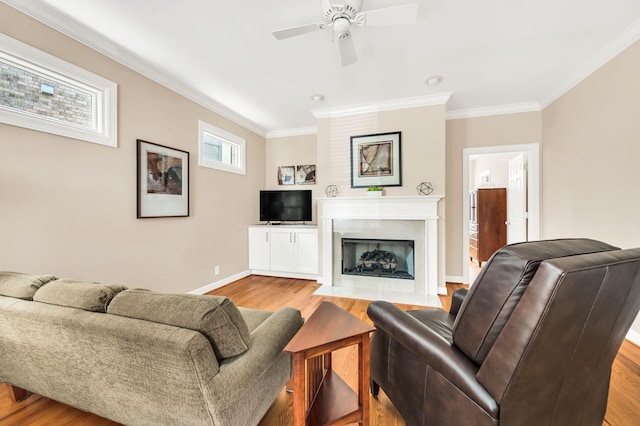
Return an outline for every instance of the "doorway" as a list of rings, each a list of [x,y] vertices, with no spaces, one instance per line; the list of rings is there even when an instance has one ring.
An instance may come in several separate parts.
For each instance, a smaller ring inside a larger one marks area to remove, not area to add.
[[[469,191],[473,189],[471,182],[473,175],[477,176],[476,186],[499,186],[513,189],[511,212],[516,214],[508,218],[508,238],[510,242],[539,239],[539,184],[540,180],[539,157],[539,144],[531,144],[511,145],[475,148],[467,148],[463,150],[463,239],[462,243],[463,257],[463,283],[472,283],[479,270],[470,264],[469,257]],[[471,170],[472,162],[483,156],[496,155],[503,155],[508,153],[509,158],[516,158],[511,164],[507,159],[503,170],[494,170],[494,174],[486,165],[480,166],[480,170]],[[519,208],[525,209],[518,213]],[[525,161],[528,166],[524,168]]]

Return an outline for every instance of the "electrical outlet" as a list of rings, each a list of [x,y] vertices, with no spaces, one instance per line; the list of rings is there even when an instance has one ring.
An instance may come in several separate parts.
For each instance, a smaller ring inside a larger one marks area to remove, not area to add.
[[[214,271],[214,275],[216,275],[216,276],[220,274],[220,268],[219,266],[215,266]]]

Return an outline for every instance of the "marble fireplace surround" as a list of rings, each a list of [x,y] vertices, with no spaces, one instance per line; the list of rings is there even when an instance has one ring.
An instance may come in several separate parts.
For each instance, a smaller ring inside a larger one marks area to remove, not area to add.
[[[377,198],[367,197],[318,198],[320,230],[320,250],[322,254],[321,277],[317,280],[323,284],[314,294],[346,297],[352,297],[373,300],[385,300],[391,302],[441,307],[438,295],[439,263],[438,257],[440,240],[438,233],[438,202],[444,197],[432,196],[385,196]],[[341,269],[334,264],[339,260],[339,235],[351,219],[355,228],[361,228],[363,223],[370,221],[387,221],[396,225],[405,220],[409,228],[418,221],[422,235],[415,235],[416,244],[423,247],[420,254],[415,257],[416,268],[420,268],[424,272],[408,283],[398,286],[398,280],[390,279],[357,280],[343,279],[335,276]]]

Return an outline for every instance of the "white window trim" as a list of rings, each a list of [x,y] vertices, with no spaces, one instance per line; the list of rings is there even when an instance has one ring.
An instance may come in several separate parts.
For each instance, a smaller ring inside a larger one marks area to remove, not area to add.
[[[49,75],[53,80],[66,81],[76,87],[83,87],[96,95],[96,113],[93,119],[93,129],[86,128],[0,105],[0,123],[8,124],[112,147],[117,147],[117,84],[111,81],[5,35],[0,33],[0,58],[9,63],[13,63],[30,70],[40,75]]]
[[[199,153],[199,166],[204,167],[211,168],[219,170],[244,175],[246,175],[246,140],[238,136],[200,120],[198,121]],[[223,141],[225,141],[238,146],[238,166],[235,166],[220,162],[203,159],[204,147],[204,134],[205,132],[210,134]]]

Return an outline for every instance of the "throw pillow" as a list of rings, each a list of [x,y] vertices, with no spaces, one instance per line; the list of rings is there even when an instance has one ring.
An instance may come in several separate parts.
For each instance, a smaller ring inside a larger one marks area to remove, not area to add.
[[[111,285],[96,283],[78,281],[69,279],[60,279],[49,283],[37,291],[33,297],[34,301],[63,306],[76,308],[88,311],[105,313],[109,304],[116,294],[126,289],[126,287],[119,285]]]
[[[57,279],[57,277],[52,275],[40,275],[34,276],[21,273],[11,272],[0,272],[0,295],[23,299],[26,300],[32,300],[34,295],[38,289],[49,282]]]

